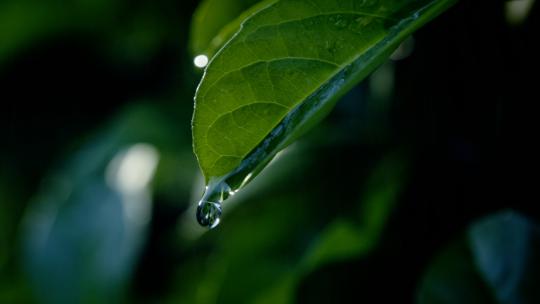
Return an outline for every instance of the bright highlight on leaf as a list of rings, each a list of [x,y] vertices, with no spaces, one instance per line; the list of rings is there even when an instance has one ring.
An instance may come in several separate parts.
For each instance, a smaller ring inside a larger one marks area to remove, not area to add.
[[[348,1],[326,0],[282,0],[265,7],[244,21],[240,29],[215,56],[207,68],[196,94],[193,127],[194,149],[207,182],[212,178],[222,177],[242,167],[243,174],[259,170],[280,150],[320,120],[331,110],[337,99],[387,59],[400,43],[414,31],[451,5],[454,0],[418,0],[400,1],[394,0]]]

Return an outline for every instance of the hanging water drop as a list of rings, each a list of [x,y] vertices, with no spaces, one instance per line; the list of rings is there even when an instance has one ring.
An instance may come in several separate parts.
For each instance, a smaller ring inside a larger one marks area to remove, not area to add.
[[[220,218],[222,214],[222,203],[230,197],[234,195],[252,179],[255,175],[259,173],[266,163],[261,166],[260,167],[261,161],[255,161],[251,160],[238,167],[238,168],[221,177],[214,177],[209,179],[202,197],[198,204],[196,212],[196,217],[199,224],[204,227],[211,229],[216,227],[220,222]]]
[[[222,203],[237,191],[232,189],[227,182],[222,179],[212,179],[207,185],[202,198],[199,202],[197,207],[196,216],[198,223],[202,226],[211,229],[216,227],[220,222],[220,218],[222,214]]]
[[[211,229],[216,227],[220,221],[220,217],[222,213],[222,208],[220,203],[216,202],[201,200],[198,205],[196,214],[197,220],[201,226],[207,227]]]

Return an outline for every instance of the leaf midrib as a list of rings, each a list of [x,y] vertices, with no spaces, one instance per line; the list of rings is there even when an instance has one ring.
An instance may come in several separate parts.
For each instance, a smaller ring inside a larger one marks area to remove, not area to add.
[[[396,27],[410,27],[410,29],[405,29],[403,33],[398,33],[390,38],[387,36],[383,36],[376,40],[367,48],[362,52],[354,56],[340,64],[333,63],[336,67],[334,72],[316,88],[301,98],[301,102],[295,104],[289,108],[293,110],[304,104],[308,97],[317,92],[321,87],[328,83],[347,67],[354,63],[367,53],[380,46],[381,41],[386,41],[390,44],[398,38],[402,37],[408,33],[412,32],[415,28],[414,24],[421,24],[423,17],[422,13],[431,8],[448,5],[455,1],[450,0],[434,4],[429,4],[415,10],[413,15],[405,18],[399,19],[361,12],[350,12],[336,11],[324,14],[320,13],[320,8],[317,7],[319,14],[301,18],[291,19],[282,22],[256,27],[246,35],[240,43],[245,43],[245,39],[260,29],[266,27],[274,27],[289,22],[296,22],[323,15],[327,16],[331,15],[348,14],[362,16],[366,16],[388,20],[397,21],[387,29],[389,34],[394,31]],[[276,60],[295,59],[294,55],[267,61],[265,60],[248,63],[239,68],[227,72],[221,76],[209,86],[205,87],[207,91],[202,98],[205,99],[207,93],[215,84],[230,73],[241,70],[252,65],[262,62],[270,62]],[[253,148],[240,157],[221,154],[213,149],[208,143],[208,128],[205,134],[205,140],[206,146],[212,149],[218,156],[210,168],[214,167],[216,163],[225,157],[233,157],[239,159],[243,159],[253,151]],[[326,62],[320,58],[298,57],[303,59],[319,61],[328,64],[332,64],[332,62]],[[273,127],[274,128],[280,124],[290,113],[284,113]],[[240,29],[231,39],[234,39],[241,31],[249,20],[241,24]],[[229,44],[231,40],[216,54],[217,57]],[[274,3],[264,9],[270,8]],[[408,21],[407,24],[402,24]]]
[[[207,95],[214,86],[221,80],[232,73],[239,72],[243,69],[261,63],[267,63],[284,60],[306,60],[319,62],[335,66],[335,70],[322,84],[326,83],[332,79],[347,66],[354,62],[382,40],[384,40],[384,36],[373,43],[371,47],[366,48],[363,52],[340,64],[319,58],[302,57],[292,56],[281,57],[269,60],[260,60],[248,63],[238,68],[226,72],[209,85],[207,86],[206,91],[201,98],[206,99]],[[256,27],[249,33],[248,32],[241,42],[245,44],[245,39],[254,33],[261,29],[272,27],[276,27],[288,23],[303,21],[312,18],[321,16],[342,15],[349,14],[349,15],[373,17],[388,20],[398,21],[396,19],[362,12],[350,12],[337,11],[329,13],[322,13],[301,18],[291,19],[277,23]],[[215,150],[208,142],[208,134],[213,126],[220,118],[248,105],[242,105],[230,111],[218,115],[212,124],[208,125],[204,136],[206,145],[209,148],[217,155],[219,155],[210,167],[211,168],[220,160],[225,157],[231,157],[239,159],[245,158],[252,150],[252,149],[242,155],[229,155],[223,154]],[[290,107],[286,106],[285,109],[294,109],[304,102],[310,96],[320,88],[318,87],[301,97],[302,101],[297,103]],[[288,111],[279,118],[272,128],[274,128],[288,115]],[[283,105],[274,101],[272,103],[280,106],[285,106]],[[221,50],[215,55],[218,56],[221,52]],[[240,30],[244,27],[242,23]],[[264,103],[270,103],[265,100]],[[226,48],[228,44],[223,47]]]

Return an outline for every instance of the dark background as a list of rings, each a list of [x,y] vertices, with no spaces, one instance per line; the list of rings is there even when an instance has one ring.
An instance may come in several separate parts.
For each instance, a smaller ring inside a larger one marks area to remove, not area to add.
[[[397,298],[403,303],[422,301],[429,290],[429,272],[438,257],[456,247],[469,268],[454,276],[451,267],[443,267],[435,281],[452,295],[466,294],[454,303],[465,303],[476,295],[467,291],[470,286],[488,302],[502,301],[495,290],[509,288],[526,303],[534,303],[535,293],[527,289],[532,279],[522,279],[514,290],[475,268],[481,264],[468,233],[480,219],[504,210],[516,221],[532,228],[540,218],[537,206],[536,104],[538,100],[538,3],[534,4],[527,18],[520,24],[510,25],[505,18],[505,2],[489,3],[463,1],[414,34],[414,48],[408,58],[390,61],[346,95],[326,121],[290,148],[228,206],[220,227],[204,234],[194,225],[193,205],[204,187],[191,148],[190,123],[195,89],[202,72],[193,66],[193,55],[188,46],[191,17],[198,1],[77,1],[67,4],[59,1],[11,0],[0,2],[0,303],[101,303],[105,302],[240,303],[266,302],[339,303],[348,300],[385,302]],[[139,142],[152,146],[160,157],[149,191],[151,200],[150,220],[133,234],[121,208],[126,200],[107,184],[104,177],[111,160]],[[527,235],[515,251],[508,239],[521,239],[525,232],[535,235],[537,228],[518,230],[516,236],[499,236],[496,229],[486,230],[500,248],[493,254],[505,261],[505,273],[519,273],[513,260],[521,260],[529,278],[538,270],[537,238]],[[39,233],[46,233],[45,243],[33,242]],[[456,287],[454,280],[474,283]],[[58,185],[69,185],[65,196]],[[505,231],[514,231],[511,219]]]

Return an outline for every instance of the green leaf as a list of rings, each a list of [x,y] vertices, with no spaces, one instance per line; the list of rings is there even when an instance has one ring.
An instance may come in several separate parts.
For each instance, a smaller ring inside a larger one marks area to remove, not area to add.
[[[251,177],[259,171],[282,149],[320,120],[329,112],[339,97],[364,78],[389,56],[404,38],[451,5],[455,0],[417,0],[403,1],[391,0],[373,1],[281,0],[263,9],[244,21],[240,29],[213,58],[208,66],[195,96],[195,108],[192,127],[195,152],[207,182],[212,178],[234,177],[232,187],[245,182],[244,177]]]
[[[259,2],[246,10],[242,13],[235,19],[222,28],[219,32],[209,43],[205,51],[201,52],[210,58],[214,56],[217,51],[240,29],[242,22],[255,13],[277,1],[278,0],[266,0]]]

